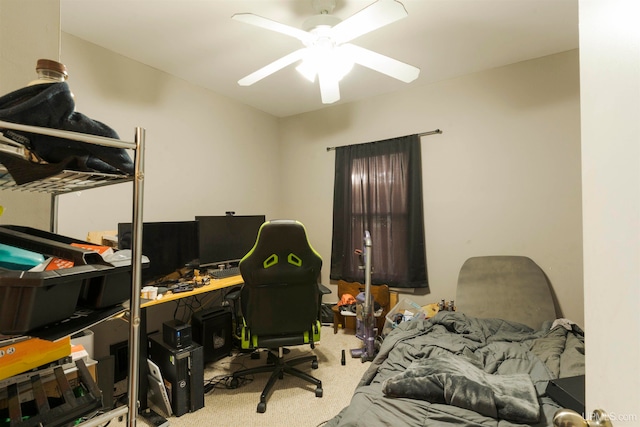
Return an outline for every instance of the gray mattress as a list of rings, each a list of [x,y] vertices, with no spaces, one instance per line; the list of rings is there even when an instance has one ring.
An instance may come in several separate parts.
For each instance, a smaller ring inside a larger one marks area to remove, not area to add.
[[[442,312],[428,320],[414,320],[402,323],[385,338],[380,350],[359,383],[348,406],[327,423],[324,427],[433,426],[491,426],[502,427],[519,425],[552,426],[552,417],[560,407],[545,394],[548,380],[584,374],[584,336],[578,328],[567,329],[561,325],[551,329],[551,322],[546,322],[540,329],[535,330],[523,324],[496,319],[481,319],[454,312]]]

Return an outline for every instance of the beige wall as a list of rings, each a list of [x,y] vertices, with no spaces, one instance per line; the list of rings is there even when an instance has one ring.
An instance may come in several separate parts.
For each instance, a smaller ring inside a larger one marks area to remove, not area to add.
[[[0,94],[3,95],[20,88],[36,77],[35,66],[39,58],[58,60],[60,45],[60,8],[58,0],[0,0]],[[50,197],[45,194],[0,190],[0,206],[4,206],[4,213],[0,218],[0,224],[19,224],[46,229],[50,228]]]
[[[328,283],[331,240],[334,152],[327,152],[325,147],[372,141],[440,128],[444,134],[422,137],[425,220],[427,253],[431,291],[429,295],[415,294],[408,297],[420,303],[454,299],[458,271],[468,257],[486,255],[523,255],[532,258],[547,274],[557,295],[563,315],[581,324],[583,320],[582,286],[579,74],[578,51],[571,51],[424,86],[408,88],[406,92],[334,107],[281,120],[283,171],[281,179],[284,188],[282,210],[306,223],[315,246],[325,259],[324,282]]]
[[[63,32],[61,58],[69,70],[69,84],[75,95],[77,110],[114,128],[123,139],[133,140],[135,126],[146,128],[146,143],[143,217],[145,221],[191,220],[197,215],[223,215],[227,211],[234,211],[238,214],[264,214],[270,218],[278,215],[280,190],[277,186],[279,157],[278,152],[278,128],[276,119],[271,116],[86,42]],[[131,185],[127,183],[61,196],[58,233],[83,238],[89,230],[112,230],[120,222],[131,222]]]

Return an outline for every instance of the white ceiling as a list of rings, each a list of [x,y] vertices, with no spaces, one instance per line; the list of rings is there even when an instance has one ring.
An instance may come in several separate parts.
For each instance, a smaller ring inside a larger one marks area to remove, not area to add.
[[[63,31],[178,77],[279,117],[283,117],[327,107],[321,103],[318,83],[312,84],[297,73],[292,65],[248,87],[238,86],[237,80],[302,46],[297,39],[233,20],[231,16],[236,13],[252,13],[299,28],[304,20],[315,13],[310,0],[61,0],[61,25]],[[578,44],[578,0],[402,0],[409,17],[355,39],[352,43],[421,68],[419,79],[407,84],[357,65],[340,83],[341,99],[338,103],[345,103],[391,92],[410,90],[414,87],[470,73],[577,48]],[[344,19],[371,4],[375,0],[338,0],[333,14]]]

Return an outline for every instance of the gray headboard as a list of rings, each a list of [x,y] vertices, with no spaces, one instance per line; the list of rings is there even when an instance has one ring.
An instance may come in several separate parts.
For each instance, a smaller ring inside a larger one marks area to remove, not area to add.
[[[527,325],[538,330],[545,320],[553,321],[557,317],[554,302],[547,277],[539,266],[528,257],[520,256],[483,256],[469,258],[462,266],[458,278],[456,298],[456,310],[470,316],[484,318],[498,318],[513,321]]]

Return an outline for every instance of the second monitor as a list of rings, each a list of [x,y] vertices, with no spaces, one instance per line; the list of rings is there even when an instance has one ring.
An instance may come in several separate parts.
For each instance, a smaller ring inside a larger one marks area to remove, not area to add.
[[[224,216],[197,216],[199,239],[199,258],[201,267],[214,267],[221,264],[235,264],[249,252],[255,243],[260,226],[265,222],[265,215],[234,216],[226,215]]]

